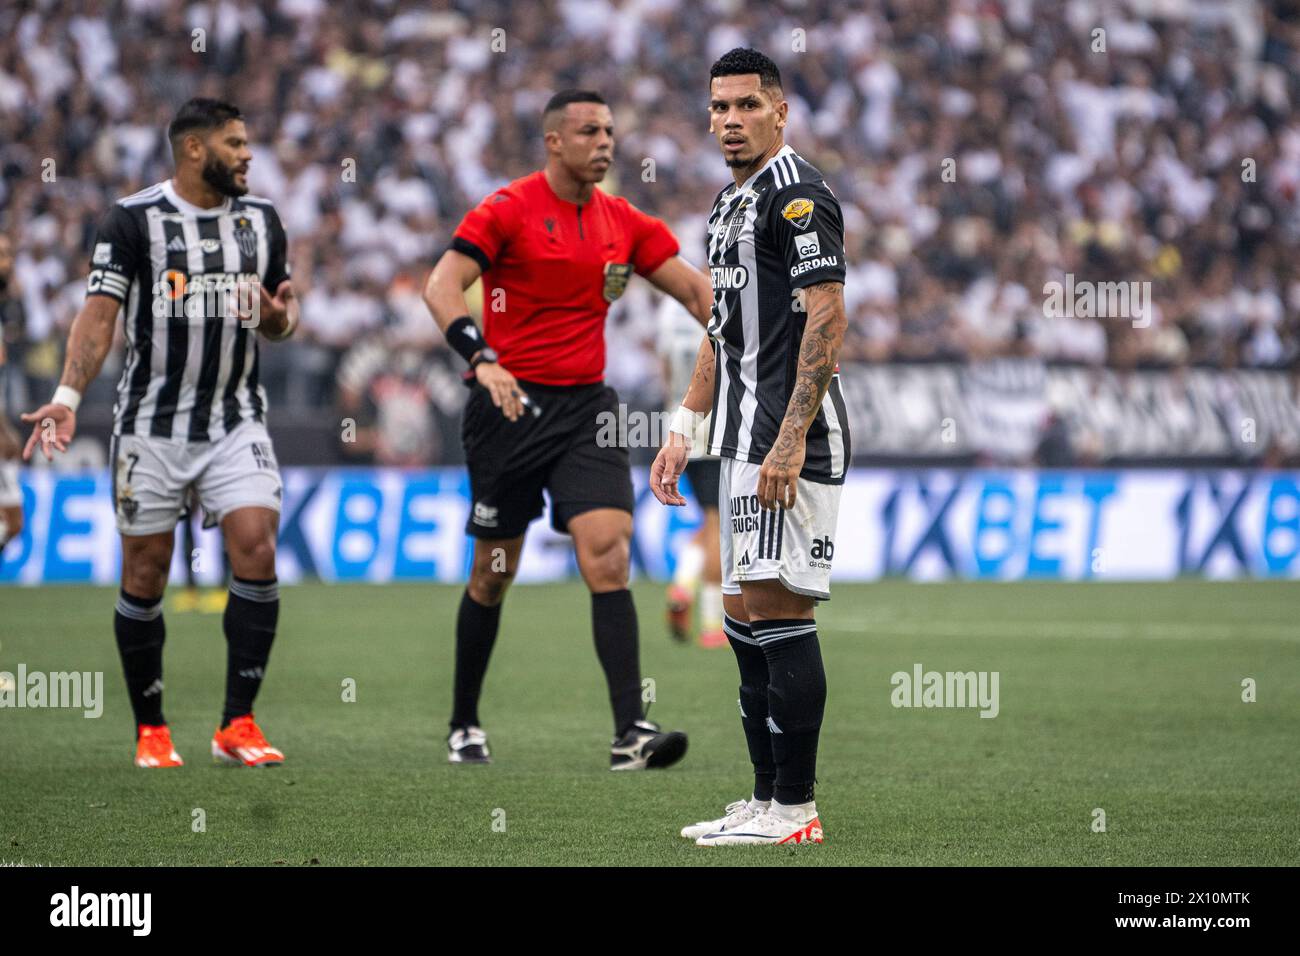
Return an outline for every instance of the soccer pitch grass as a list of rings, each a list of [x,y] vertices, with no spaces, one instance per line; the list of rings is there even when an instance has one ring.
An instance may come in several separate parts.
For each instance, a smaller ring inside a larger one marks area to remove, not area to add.
[[[103,671],[106,703],[99,720],[71,710],[0,710],[0,862],[69,865],[479,864],[1296,865],[1300,859],[1300,617],[1293,583],[1184,583],[1157,584],[841,584],[819,614],[829,690],[817,795],[827,843],[805,848],[696,848],[676,832],[746,793],[750,778],[736,704],[737,671],[730,651],[674,645],[664,636],[660,587],[638,584],[643,673],[657,682],[651,717],[691,735],[685,761],[667,771],[621,774],[608,772],[609,712],[590,632],[588,597],[580,585],[515,587],[508,598],[482,710],[496,761],[490,766],[450,766],[444,748],[458,587],[300,585],[284,588],[279,635],[257,712],[268,737],[288,754],[285,766],[261,772],[213,765],[207,748],[223,698],[225,650],[220,614],[177,613],[168,598],[165,708],[186,767],[166,772],[134,769],[131,720],[111,631],[112,589],[0,589],[0,671]],[[999,671],[1000,713],[986,720],[973,709],[896,709],[889,677],[918,663],[930,671]],[[1243,703],[1242,679],[1257,681],[1258,702]],[[356,680],[356,702],[342,701],[345,678]],[[1105,811],[1105,832],[1093,832],[1094,807]],[[193,831],[196,808],[205,811],[206,832]]]

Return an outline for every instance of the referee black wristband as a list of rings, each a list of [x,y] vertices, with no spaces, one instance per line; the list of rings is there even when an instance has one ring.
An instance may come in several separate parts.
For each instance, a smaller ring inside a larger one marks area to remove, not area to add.
[[[446,329],[445,336],[448,343],[468,364],[477,353],[487,346],[483,338],[473,320],[468,314],[454,320]]]

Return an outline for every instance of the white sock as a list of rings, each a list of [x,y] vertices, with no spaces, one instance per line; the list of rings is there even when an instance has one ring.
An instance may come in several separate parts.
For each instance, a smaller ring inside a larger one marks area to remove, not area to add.
[[[815,817],[817,813],[814,801],[796,805],[786,805],[778,803],[774,800],[771,804],[771,811],[784,819],[794,822],[805,822]]]
[[[705,632],[719,631],[722,627],[723,609],[722,595],[719,584],[706,582],[702,586],[700,596],[700,614],[701,630]]]
[[[752,795],[748,802],[751,809],[766,809],[770,807],[772,800],[759,800]]]
[[[690,590],[694,590],[701,574],[705,557],[703,548],[697,543],[692,542],[684,548],[679,557],[673,576],[673,583]]]

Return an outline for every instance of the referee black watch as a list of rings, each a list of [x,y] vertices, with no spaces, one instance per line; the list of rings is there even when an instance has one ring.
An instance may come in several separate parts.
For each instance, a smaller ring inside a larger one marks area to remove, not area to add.
[[[497,353],[491,348],[486,346],[480,350],[476,354],[471,360],[468,367],[473,370],[480,364],[485,362],[492,363],[498,363],[499,357]]]

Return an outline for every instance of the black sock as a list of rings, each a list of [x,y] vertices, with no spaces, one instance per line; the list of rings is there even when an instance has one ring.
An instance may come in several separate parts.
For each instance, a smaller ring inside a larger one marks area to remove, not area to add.
[[[769,725],[776,768],[774,795],[775,801],[786,806],[813,801],[817,750],[826,696],[825,674],[814,620],[808,619],[751,621],[752,636],[759,642],[767,661],[770,681],[768,689]]]
[[[277,625],[279,606],[277,579],[253,580],[232,576],[223,622],[228,648],[226,698],[221,723],[224,728],[236,717],[250,714],[264,676]]]
[[[638,623],[635,606],[629,589],[591,595],[593,630],[597,655],[606,676],[613,713],[616,736],[620,736],[637,720],[643,717],[639,665]]]
[[[499,627],[501,604],[490,606],[479,604],[466,591],[461,600],[457,617],[456,636],[453,711],[450,725],[454,729],[479,724],[478,705],[484,678]]]
[[[139,598],[121,590],[115,609],[114,630],[136,724],[155,726],[165,724],[162,708],[162,659],[165,631],[161,598],[151,599]]]
[[[772,748],[771,735],[767,724],[769,671],[767,661],[762,649],[753,639],[750,625],[736,620],[724,614],[723,627],[737,660],[740,673],[739,702],[742,724],[754,773],[753,797],[757,800],[770,801],[773,795],[776,772]]]

